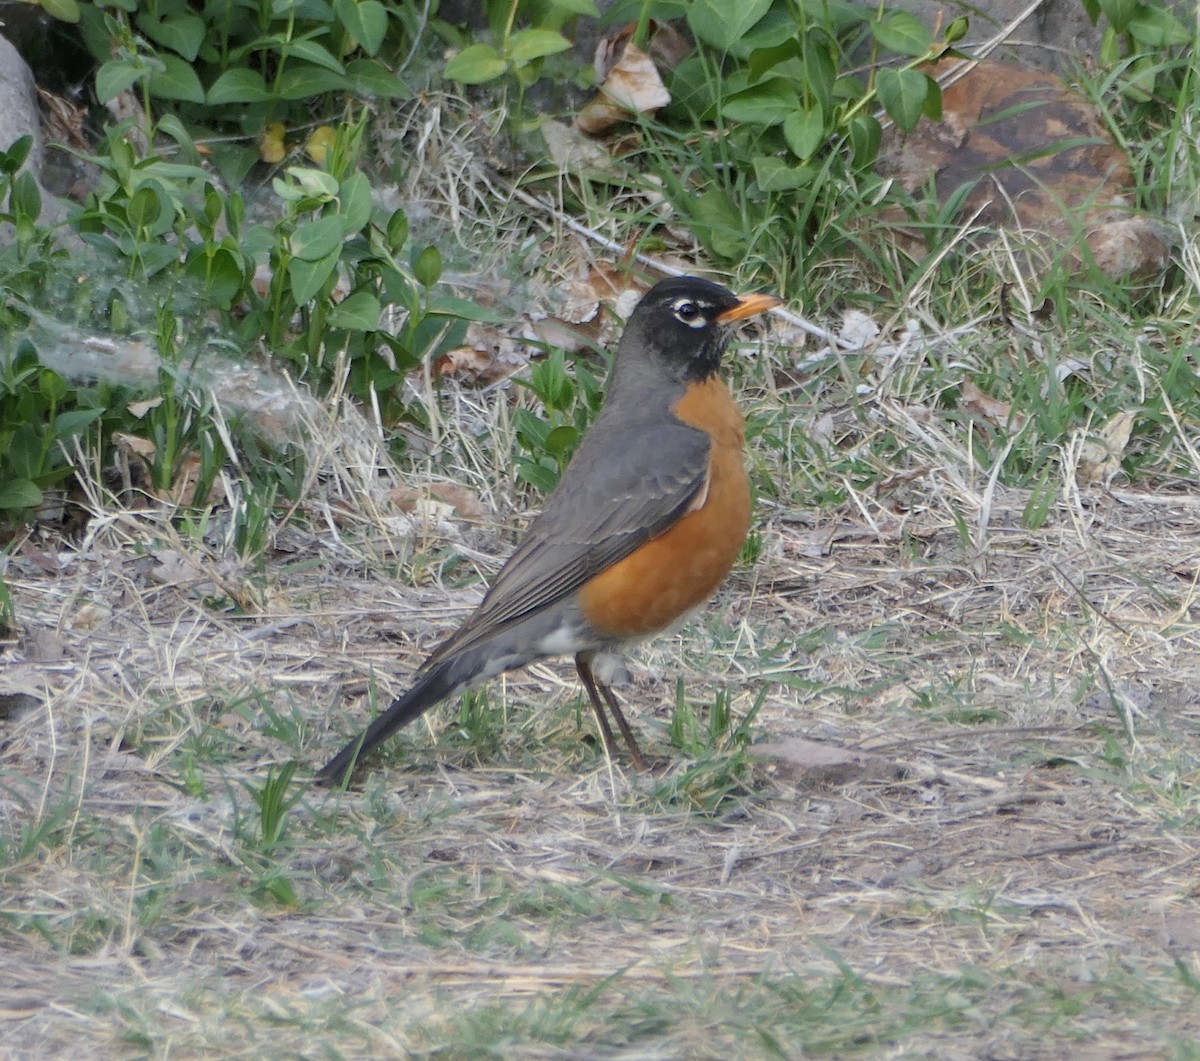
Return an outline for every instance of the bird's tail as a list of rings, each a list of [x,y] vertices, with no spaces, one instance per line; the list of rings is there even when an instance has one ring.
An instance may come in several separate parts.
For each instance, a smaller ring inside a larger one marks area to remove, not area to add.
[[[329,786],[346,784],[358,763],[385,740],[462,686],[464,682],[454,674],[458,670],[449,660],[438,664],[426,671],[405,694],[394,700],[386,710],[375,718],[361,735],[350,742],[332,759],[322,767],[316,776],[318,783]]]

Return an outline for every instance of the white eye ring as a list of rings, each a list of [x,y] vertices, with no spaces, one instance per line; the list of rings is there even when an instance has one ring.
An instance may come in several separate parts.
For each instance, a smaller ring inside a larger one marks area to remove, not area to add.
[[[672,304],[673,314],[679,321],[694,329],[704,328],[708,323],[698,303],[690,298],[680,298]]]

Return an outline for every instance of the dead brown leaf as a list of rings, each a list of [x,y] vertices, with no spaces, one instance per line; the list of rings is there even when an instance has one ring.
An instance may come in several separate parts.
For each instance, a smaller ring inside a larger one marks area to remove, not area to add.
[[[434,482],[420,488],[416,488],[399,483],[389,491],[389,497],[398,510],[405,513],[410,513],[418,509],[422,503],[430,497],[447,505],[461,518],[472,520],[482,519],[488,512],[476,493],[459,484]]]
[[[1136,412],[1125,410],[1110,418],[1096,435],[1091,436],[1082,443],[1076,469],[1077,480],[1082,483],[1110,484],[1121,469],[1121,461],[1131,436],[1132,428],[1136,420]]]
[[[652,58],[631,42],[627,42],[616,61],[600,81],[600,94],[579,113],[575,122],[577,128],[590,135],[598,135],[636,114],[652,114],[670,102],[671,98],[663,83]]]
[[[1004,427],[1009,424],[1012,414],[1011,405],[985,394],[972,380],[966,379],[962,386],[960,400],[964,409],[997,427]]]

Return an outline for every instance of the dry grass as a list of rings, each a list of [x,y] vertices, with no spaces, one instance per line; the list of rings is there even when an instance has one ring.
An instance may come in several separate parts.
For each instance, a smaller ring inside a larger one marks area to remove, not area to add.
[[[771,1046],[943,1057],[1026,1057],[1105,1056],[1154,1056],[1199,1034],[1195,919],[1200,735],[1197,506],[1193,498],[1096,493],[1059,504],[1041,531],[1020,528],[1024,498],[993,487],[976,540],[966,543],[950,512],[985,510],[960,477],[932,472],[907,484],[904,519],[866,496],[826,514],[776,513],[764,530],[764,560],[736,577],[705,617],[645,652],[636,693],[647,731],[678,659],[693,699],[720,683],[742,713],[765,682],[759,735],[808,737],[876,751],[908,765],[903,778],[862,776],[831,787],[796,778],[789,762],[759,763],[713,814],[698,813],[675,764],[654,777],[629,776],[581,740],[576,688],[565,667],[539,667],[493,691],[509,717],[484,763],[459,741],[434,749],[418,731],[358,795],[304,795],[279,846],[263,846],[251,797],[271,762],[319,759],[344,736],[343,697],[376,683],[392,692],[471,595],[388,580],[390,526],[355,520],[331,535],[284,531],[263,573],[236,567],[142,515],[103,521],[79,551],[28,542],[6,571],[22,622],[3,677],[38,706],[4,724],[4,1023],[9,1056],[259,1056],[264,1049],[293,1056],[476,1055],[489,1041],[523,1056],[762,1056]],[[261,611],[239,616],[221,586],[257,582]],[[271,881],[284,880],[295,901],[277,903]]]
[[[331,795],[299,786],[280,839],[264,839],[256,796],[284,762],[320,763],[462,615],[508,549],[515,497],[507,391],[458,394],[426,471],[475,490],[490,516],[471,525],[432,505],[405,515],[393,509],[387,462],[370,426],[347,413],[316,425],[304,506],[261,561],[237,561],[218,517],[205,531],[184,532],[164,514],[99,508],[81,543],[31,537],[4,561],[19,631],[0,647],[0,687],[14,711],[0,722],[0,1053],[13,1057],[793,1057],[805,1054],[956,1058],[1196,1057],[1200,1028],[1200,692],[1200,502],[1188,490],[1077,484],[1078,439],[1068,439],[1041,518],[1030,521],[1031,493],[1003,485],[933,401],[953,366],[982,364],[995,333],[936,333],[928,279],[908,305],[929,338],[918,348],[827,362],[793,386],[788,367],[804,357],[778,332],[762,358],[738,361],[756,432],[761,552],[684,631],[642,651],[630,694],[648,745],[664,754],[676,674],[700,706],[727,691],[739,716],[766,690],[754,735],[777,744],[799,737],[877,754],[859,772],[824,781],[787,755],[747,760],[732,752],[670,758],[651,776],[632,775],[598,751],[569,665],[544,665],[495,683],[472,717],[448,708],[401,737],[361,791]],[[1187,465],[1187,429],[1162,465]]]

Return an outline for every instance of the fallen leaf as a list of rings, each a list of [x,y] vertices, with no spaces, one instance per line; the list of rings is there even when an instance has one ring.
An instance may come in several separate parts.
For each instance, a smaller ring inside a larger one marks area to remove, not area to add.
[[[310,136],[304,148],[306,154],[316,163],[323,166],[334,143],[336,136],[334,129],[329,126],[323,125],[317,127]]]
[[[480,519],[487,514],[487,510],[474,492],[461,485],[435,482],[418,489],[400,483],[389,491],[389,497],[393,504],[402,512],[409,513],[416,511],[430,497],[450,507],[460,518],[473,520]]]
[[[987,395],[971,380],[967,378],[962,385],[960,399],[963,408],[997,427],[1003,427],[1010,423],[1011,406]]]
[[[114,432],[112,436],[113,443],[122,453],[139,457],[148,461],[154,458],[156,451],[155,444],[150,440],[122,432]]]
[[[1123,411],[1110,418],[1101,429],[1099,433],[1084,440],[1080,447],[1076,468],[1076,479],[1082,483],[1109,485],[1121,469],[1121,461],[1137,417],[1133,411]]]
[[[283,123],[269,123],[263,131],[259,144],[260,159],[265,163],[274,164],[281,162],[286,156],[285,135],[285,128]]]
[[[652,58],[629,41],[600,84],[600,94],[580,112],[575,121],[577,128],[590,135],[597,135],[637,114],[652,114],[670,102],[671,98],[663,83]]]
[[[127,407],[129,412],[134,416],[140,419],[148,412],[162,404],[163,400],[161,395],[151,399],[140,401],[130,402]]]
[[[877,322],[867,314],[857,309],[850,309],[843,314],[842,323],[838,336],[853,349],[860,349],[873,343],[878,337],[880,333],[880,328]]]
[[[597,176],[611,175],[617,170],[612,155],[602,144],[587,136],[580,128],[567,125],[552,119],[542,121],[540,130],[552,160],[559,169],[569,172]]]
[[[435,378],[450,377],[475,386],[487,386],[506,378],[526,365],[528,360],[524,345],[515,338],[484,324],[473,322],[469,326],[463,344],[443,354],[432,362],[431,371]]]

